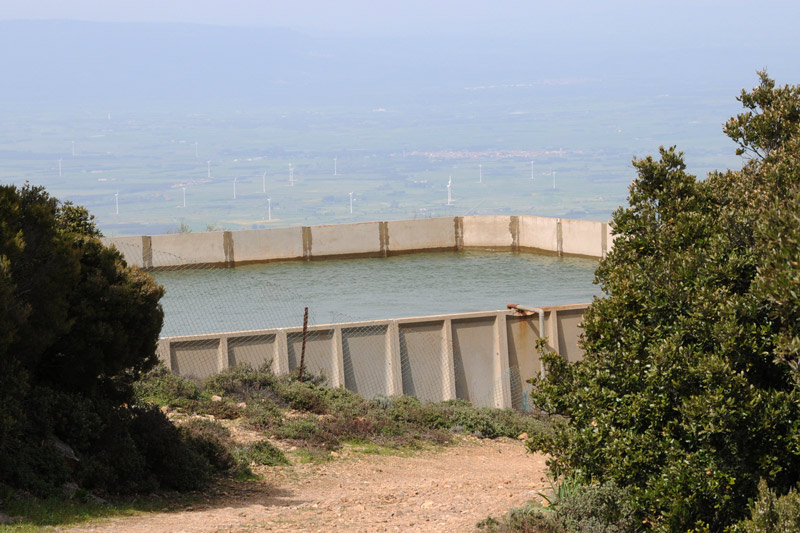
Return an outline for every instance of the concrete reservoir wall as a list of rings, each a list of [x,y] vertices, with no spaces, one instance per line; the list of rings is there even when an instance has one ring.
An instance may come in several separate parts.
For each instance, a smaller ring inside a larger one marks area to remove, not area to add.
[[[588,304],[546,307],[530,314],[505,310],[310,326],[305,355],[308,371],[323,375],[330,386],[344,386],[368,398],[380,395],[410,394],[432,402],[462,397],[478,406],[526,408],[529,388],[525,381],[543,371],[535,343],[541,336],[548,337],[548,348],[573,361],[584,356],[578,344],[583,313]],[[613,237],[606,222],[523,216],[470,216],[252,230],[105,238],[103,243],[117,247],[130,263],[150,270],[202,265],[231,266],[261,262],[393,255],[429,251],[458,251],[470,248],[540,252],[603,258],[612,247]],[[159,342],[159,356],[174,373],[202,378],[243,362],[257,367],[269,361],[277,375],[294,371],[301,363],[302,327],[297,327],[162,338]]]
[[[405,394],[432,401],[462,398],[478,406],[527,409],[530,386],[525,381],[543,372],[536,344],[541,335],[548,338],[548,348],[572,361],[580,359],[583,355],[578,343],[582,316],[588,304],[546,307],[534,312],[503,310],[309,326],[305,356],[306,369],[316,375],[322,375],[330,386],[343,386],[367,398]],[[268,362],[276,374],[287,374],[299,367],[302,347],[302,327],[283,328],[162,338],[159,342],[159,356],[169,369],[180,375],[203,378],[240,363],[258,367]]]
[[[268,229],[104,238],[103,243],[117,247],[130,263],[146,269],[161,269],[187,265],[204,265],[231,266],[261,262],[356,257],[384,257],[395,254],[431,251],[458,251],[470,248],[486,248],[515,251],[536,251],[548,253],[602,258],[611,248],[613,240],[608,223],[521,215],[517,216],[469,216]]]

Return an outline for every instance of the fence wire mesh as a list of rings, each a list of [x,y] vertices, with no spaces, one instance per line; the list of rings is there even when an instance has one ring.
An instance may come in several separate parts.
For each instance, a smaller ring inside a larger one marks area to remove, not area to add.
[[[328,385],[345,387],[367,398],[405,394],[427,401],[461,398],[479,406],[510,406],[527,411],[527,389],[518,367],[501,369],[496,337],[494,316],[454,321],[439,317],[422,317],[418,319],[376,320],[331,310],[321,321],[316,314],[314,298],[271,281],[265,269],[242,267],[230,268],[199,264],[187,264],[181,257],[153,250],[152,264],[163,265],[150,273],[167,291],[161,303],[165,314],[160,356],[174,373],[201,379],[242,363],[258,368],[268,362],[278,374],[298,371],[302,357],[304,308],[309,307],[308,328],[305,340],[305,373],[322,377]],[[134,244],[115,244],[127,258],[141,257],[142,249]]]

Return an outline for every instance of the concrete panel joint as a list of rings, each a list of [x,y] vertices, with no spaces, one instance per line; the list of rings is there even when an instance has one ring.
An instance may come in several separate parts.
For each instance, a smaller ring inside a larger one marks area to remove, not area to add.
[[[218,354],[217,358],[218,372],[222,372],[228,368],[230,364],[230,356],[228,348],[228,336],[222,336],[219,343],[218,348]]]
[[[329,379],[329,385],[333,387],[345,386],[342,336],[342,327],[335,327],[333,331],[332,346],[332,360],[331,362],[332,374]]]
[[[560,218],[556,218],[557,232],[557,252],[559,257],[562,256],[563,250],[563,239],[562,222]]]
[[[511,250],[515,252],[520,250],[520,216],[510,216],[509,230],[512,238]]]
[[[142,266],[144,270],[152,270],[153,266],[152,237],[147,235],[142,237]]]
[[[558,314],[556,310],[552,309],[549,313],[550,324],[549,333],[549,343],[552,348],[553,352],[560,354],[560,348],[558,330]]]
[[[233,267],[235,263],[234,254],[234,245],[233,236],[231,231],[225,231],[223,234],[223,247],[226,267]]]
[[[608,223],[605,222],[601,224],[601,257],[604,258],[606,257],[608,249]]]
[[[169,339],[159,338],[157,346],[157,353],[159,358],[164,364],[168,370],[172,371],[172,361],[170,355],[170,343]]]
[[[386,339],[387,346],[386,351],[387,356],[386,375],[387,390],[386,392],[388,396],[403,394],[402,373],[402,365],[400,349],[399,326],[397,320],[391,320],[387,328]]]
[[[387,257],[389,253],[389,235],[388,222],[382,220],[379,224],[379,229],[380,251],[382,257]]]
[[[454,225],[455,247],[455,251],[463,251],[464,247],[464,238],[463,217],[459,216],[454,217]]]
[[[442,394],[442,399],[446,400],[457,399],[454,362],[454,358],[452,324],[452,320],[448,318],[443,321],[443,330],[441,356]]]
[[[509,362],[507,325],[505,312],[499,312],[496,317],[494,328],[494,339],[496,352],[495,365],[495,375],[497,378],[499,390],[494,399],[494,407],[501,408],[512,408],[512,402],[510,386],[511,376],[511,372]]]
[[[288,374],[290,372],[288,352],[288,336],[286,330],[280,328],[276,335],[276,339],[275,356],[272,362],[273,369],[276,375]]]
[[[302,238],[303,256],[303,260],[310,260],[312,256],[312,236],[311,227],[303,226],[302,229]]]

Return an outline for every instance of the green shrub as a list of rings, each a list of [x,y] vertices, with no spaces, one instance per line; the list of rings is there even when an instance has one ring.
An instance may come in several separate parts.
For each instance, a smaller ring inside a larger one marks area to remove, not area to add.
[[[155,349],[164,316],[159,302],[164,290],[146,273],[127,265],[119,251],[105,247],[90,215],[84,208],[52,199],[41,187],[0,185],[0,479],[14,486],[41,493],[56,490],[67,479],[78,479],[113,492],[153,488],[155,479],[132,436],[133,420],[125,406],[135,402],[133,383],[157,363]],[[74,453],[80,461],[65,461],[64,456]]]
[[[290,408],[300,411],[306,411],[318,414],[325,414],[328,409],[328,404],[325,391],[326,387],[318,386],[310,382],[304,382],[292,381],[285,384],[279,389],[279,393],[282,399],[287,403]]]
[[[160,486],[155,474],[150,470],[146,459],[139,448],[131,433],[131,421],[133,413],[126,409],[121,409],[107,418],[102,430],[93,443],[89,453],[82,457],[75,473],[75,481],[83,488],[117,494],[143,493],[157,490]],[[173,436],[177,439],[178,435]]]
[[[417,426],[426,429],[456,431],[472,434],[479,437],[488,438],[506,437],[515,438],[523,433],[531,434],[549,431],[550,423],[544,420],[540,416],[507,409],[479,408],[462,399],[424,403],[413,397],[407,396],[384,398],[372,403],[373,408],[384,411],[393,421]]]
[[[632,500],[629,491],[622,489],[612,482],[600,485],[583,485],[573,478],[567,478],[554,486],[551,494],[546,496],[549,505],[545,508],[533,503],[517,509],[513,509],[500,519],[488,518],[478,523],[478,528],[491,532],[604,533],[626,533],[640,531],[644,526],[634,513]]]
[[[247,406],[244,412],[245,417],[249,426],[255,429],[264,431],[273,429],[282,423],[283,416],[279,407],[270,401],[265,399],[255,399],[247,402]]]
[[[234,366],[203,380],[203,389],[211,393],[233,398],[238,402],[245,401],[251,398],[260,396],[265,393],[272,395],[278,381],[271,369],[271,362],[267,361],[260,367],[256,369],[247,364]]]
[[[292,418],[287,418],[275,431],[276,437],[329,450],[337,449],[341,443],[340,436],[328,431],[323,423],[314,415],[308,415]]]
[[[234,446],[230,431],[218,421],[201,418],[194,418],[187,421],[180,426],[182,434],[188,445],[206,459],[215,471],[220,472],[230,471],[237,464],[232,450]]]
[[[204,398],[200,401],[193,403],[192,410],[195,414],[204,415],[209,415],[219,419],[233,420],[241,417],[245,410],[236,403],[228,398],[224,398],[220,401],[214,401],[209,398]]]
[[[550,466],[555,475],[574,472],[598,483],[613,482],[630,490],[641,520],[658,530],[685,531],[694,528],[721,531],[743,517],[762,477],[778,491],[786,491],[800,479],[800,326],[799,268],[800,224],[800,86],[778,87],[762,72],[759,86],[739,97],[746,111],[728,122],[725,132],[739,144],[739,152],[752,155],[740,171],[714,172],[702,181],[687,173],[683,155],[674,148],[660,149],[660,157],[633,160],[638,176],[630,187],[629,204],[613,213],[614,248],[596,270],[596,279],[608,297],[596,299],[584,316],[584,360],[573,365],[550,353],[543,357],[547,378],[532,380],[534,406],[567,417],[551,436],[534,435],[529,445],[551,455]]]
[[[168,370],[160,363],[133,385],[138,403],[151,403],[162,406],[179,407],[188,407],[200,399],[200,389],[195,381],[177,376]]]
[[[356,393],[343,387],[317,387],[321,392],[324,400],[326,412],[341,417],[362,417],[366,415],[369,409],[369,404],[363,397]]]
[[[0,447],[0,471],[3,475],[2,480],[5,484],[29,491],[38,496],[45,497],[57,494],[58,489],[64,482],[68,481],[71,473],[62,455],[48,441],[41,441],[34,446],[24,440],[6,439]]]
[[[745,533],[792,533],[800,531],[800,495],[794,487],[787,494],[779,496],[767,486],[766,481],[762,479],[759,483],[757,499],[750,508],[750,518],[737,524],[733,531]]]
[[[245,464],[253,463],[265,466],[278,466],[290,464],[288,460],[282,451],[268,441],[260,441],[238,449],[236,453],[239,461]]]
[[[153,475],[161,487],[176,490],[196,490],[204,487],[210,482],[212,467],[208,460],[184,439],[179,429],[174,426],[157,407],[134,408],[131,423],[131,434],[137,449],[144,459],[148,469]]]

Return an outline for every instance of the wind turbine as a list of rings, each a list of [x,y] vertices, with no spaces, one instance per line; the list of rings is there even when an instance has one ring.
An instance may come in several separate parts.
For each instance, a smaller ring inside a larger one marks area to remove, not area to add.
[[[452,205],[451,196],[451,189],[452,177],[450,176],[448,181],[447,188],[447,196],[448,196],[447,200],[447,204],[448,206]]]
[[[531,177],[532,182],[534,179],[534,161],[530,161]]]
[[[271,197],[269,197],[267,198],[268,204],[268,221],[271,221]]]
[[[207,176],[210,180],[211,177],[210,170],[210,161],[207,161]]]
[[[187,207],[186,206],[186,186],[182,187],[183,193],[183,208]]]
[[[238,178],[239,177],[235,177],[234,179],[233,186],[233,199],[236,200],[236,186]]]
[[[353,192],[351,192],[349,193],[350,203],[350,214],[354,213],[353,212]]]
[[[552,166],[551,168],[551,172],[553,181],[552,186],[553,190],[554,189],[556,188],[555,179],[556,172],[552,170]]]
[[[289,179],[290,177],[290,186],[292,186],[293,188],[294,183],[293,172],[293,168],[292,164],[289,164],[289,168],[290,174]]]
[[[337,159],[338,158],[334,157],[334,176],[336,176],[338,175],[337,170]]]
[[[114,194],[115,198],[115,209],[116,215],[119,215],[119,211],[118,200],[119,193],[118,192]]]

